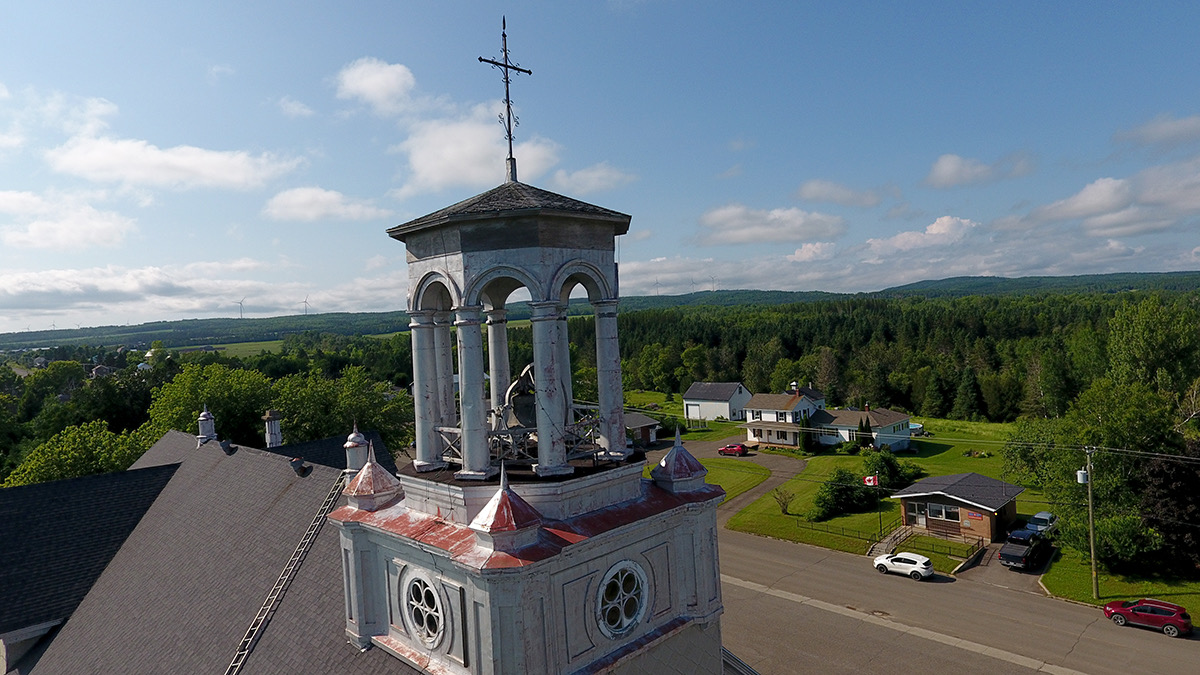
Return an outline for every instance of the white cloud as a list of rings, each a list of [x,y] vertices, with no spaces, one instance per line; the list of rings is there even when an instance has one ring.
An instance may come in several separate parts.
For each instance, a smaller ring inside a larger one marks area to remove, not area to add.
[[[207,77],[209,84],[215,84],[221,79],[232,75],[236,72],[231,66],[220,64],[208,67]]]
[[[705,231],[701,235],[701,242],[707,245],[791,242],[816,239],[831,239],[839,236],[845,231],[845,221],[841,217],[815,212],[807,212],[796,208],[765,210],[751,209],[741,204],[734,203],[710,210],[701,216],[700,224]]]
[[[118,182],[133,186],[175,187],[182,188],[207,187],[245,189],[260,187],[268,180],[293,170],[303,162],[298,158],[278,158],[268,152],[256,156],[244,151],[214,151],[191,146],[179,146],[163,149],[142,140],[99,137],[80,135],[46,152],[46,159],[56,171],[81,177],[97,182]]]
[[[1084,231],[1091,236],[1102,236],[1106,237],[1123,236],[1130,236],[1168,229],[1174,224],[1174,220],[1169,218],[1163,218],[1147,210],[1135,206],[1113,212],[1105,213],[1084,219],[1081,224]]]
[[[1140,145],[1152,145],[1168,148],[1176,147],[1200,140],[1200,115],[1195,115],[1183,118],[1176,118],[1170,115],[1163,114],[1140,126],[1130,130],[1119,132],[1114,136],[1115,140],[1131,142]]]
[[[294,118],[307,117],[314,115],[314,111],[306,105],[287,96],[283,96],[278,102],[280,109],[284,115]]]
[[[466,118],[430,120],[414,124],[409,137],[393,149],[408,156],[410,175],[407,183],[395,192],[396,197],[402,199],[418,194],[438,191],[453,186],[494,186],[504,179],[504,159],[507,155],[506,143],[495,121],[499,104],[476,106]],[[518,160],[518,177],[523,180],[541,175],[558,161],[559,146],[551,140],[535,137],[515,145],[514,153]]]
[[[411,95],[415,87],[415,78],[409,68],[401,64],[389,64],[379,59],[371,57],[363,57],[344,67],[337,75],[337,98],[342,99],[357,100],[367,103],[379,115],[393,115],[407,111],[412,105]]]
[[[1129,182],[1123,179],[1101,178],[1084,187],[1081,191],[1070,197],[1036,209],[1030,214],[1033,218],[1044,221],[1065,220],[1088,217],[1123,209],[1132,203],[1134,195]]]
[[[366,270],[373,270],[381,268],[387,265],[389,260],[386,256],[380,255],[370,257],[366,260],[364,265]]]
[[[0,81],[0,100],[4,100],[10,98],[10,93],[6,86]]]
[[[1135,178],[1137,189],[1137,199],[1139,203],[1156,206],[1176,214],[1192,214],[1200,212],[1200,158],[1187,161],[1152,167],[1141,172]]]
[[[939,246],[945,246],[959,242],[978,224],[970,220],[949,216],[941,216],[922,231],[905,231],[885,239],[868,239],[867,244],[875,253],[887,253]]]
[[[944,188],[967,184],[983,182],[992,179],[993,171],[989,165],[974,159],[964,158],[954,154],[943,154],[934,163],[925,181],[928,185],[938,188]]]
[[[342,193],[317,187],[301,187],[280,192],[270,199],[263,210],[264,215],[276,220],[305,221],[312,221],[333,219],[340,220],[367,220],[383,218],[393,215],[391,211],[375,207],[367,203],[349,201]]]
[[[122,243],[126,235],[135,229],[135,221],[116,212],[99,210],[89,203],[85,195],[53,194],[48,198],[28,192],[0,191],[0,214],[6,214],[13,219],[7,223],[0,222],[0,240],[9,247],[45,249],[56,251],[79,250],[94,247],[111,247]]]
[[[554,174],[553,181],[556,189],[568,193],[583,195],[609,190],[625,185],[637,179],[635,175],[621,171],[604,162],[585,168],[571,174],[561,169]]]
[[[873,191],[855,190],[851,188],[831,181],[817,179],[804,182],[798,190],[797,195],[800,199],[811,201],[830,202],[846,206],[873,207],[880,203],[880,196]]]
[[[827,260],[833,257],[835,249],[835,244],[831,242],[815,242],[803,244],[800,248],[796,249],[795,253],[787,256],[786,259],[793,262],[810,262],[820,260]]]
[[[988,164],[976,159],[962,157],[955,154],[942,154],[933,164],[925,180],[926,185],[936,188],[946,188],[964,185],[984,183],[1029,174],[1035,168],[1032,158],[1027,155],[1018,153],[1001,159],[994,163]]]

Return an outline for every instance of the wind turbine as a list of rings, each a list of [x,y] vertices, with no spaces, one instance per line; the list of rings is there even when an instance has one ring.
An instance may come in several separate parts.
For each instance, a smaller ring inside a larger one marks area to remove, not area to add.
[[[694,277],[690,277],[691,288],[691,292],[695,294],[696,284],[695,282]]]
[[[714,276],[710,275],[710,279],[712,283],[712,291],[714,292],[716,291],[717,283],[717,278]]]
[[[239,319],[244,318],[244,300],[247,298],[244,296],[242,300],[236,302],[239,306]]]
[[[308,297],[310,296],[306,295],[305,299],[301,302],[304,306],[304,314],[307,315],[309,306]]]
[[[654,285],[656,292],[656,296],[658,296],[660,287],[659,279],[656,277]]]

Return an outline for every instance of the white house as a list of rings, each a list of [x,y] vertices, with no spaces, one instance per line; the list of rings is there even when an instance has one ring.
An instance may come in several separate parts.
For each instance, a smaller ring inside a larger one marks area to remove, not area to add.
[[[800,446],[802,439],[801,434],[806,430],[816,434],[818,441],[824,445],[832,445],[855,439],[864,419],[870,424],[874,446],[888,445],[894,450],[908,449],[909,444],[909,415],[885,409],[826,409],[824,393],[803,386],[792,393],[776,394],[755,394],[745,406],[747,422],[740,426],[747,429],[747,442],[784,446]]]
[[[822,410],[810,418],[810,424],[820,430],[819,440],[822,444],[831,445],[854,439],[864,419],[869,423],[873,437],[873,445],[877,447],[887,444],[894,450],[903,450],[909,448],[910,436],[909,424],[910,416],[903,413],[881,408],[873,409],[868,405],[862,410],[846,409]]]
[[[693,420],[708,420],[723,418],[733,421],[745,419],[744,407],[751,398],[751,393],[739,382],[693,382],[683,396],[685,419]]]
[[[745,406],[746,423],[740,426],[747,429],[747,441],[768,444],[798,446],[801,442],[801,432],[805,426],[805,422],[818,412],[824,410],[825,400],[823,393],[809,387],[802,387],[793,392],[778,394],[754,394]]]

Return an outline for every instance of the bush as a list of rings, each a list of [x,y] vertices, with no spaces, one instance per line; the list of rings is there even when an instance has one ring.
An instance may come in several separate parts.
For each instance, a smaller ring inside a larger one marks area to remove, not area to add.
[[[782,485],[772,490],[770,494],[775,500],[781,510],[782,515],[788,515],[790,506],[795,496],[794,492],[784,488]]]
[[[860,477],[844,467],[839,467],[834,469],[830,476],[819,488],[814,499],[814,507],[810,512],[808,518],[815,521],[825,520],[844,513],[865,511],[874,507],[876,500],[874,490],[862,484]]]

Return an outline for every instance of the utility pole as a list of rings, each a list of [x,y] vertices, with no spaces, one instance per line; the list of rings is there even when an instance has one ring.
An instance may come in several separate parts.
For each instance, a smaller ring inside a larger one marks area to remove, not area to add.
[[[881,506],[879,474],[877,470],[874,474],[875,478],[875,491],[877,506],[877,511],[879,523],[879,535],[882,539],[883,534],[882,527],[882,517]]]
[[[1096,448],[1092,446],[1084,446],[1086,457],[1086,466],[1084,479],[1087,485],[1088,505],[1089,540],[1090,550],[1092,587],[1093,599],[1099,600],[1098,578],[1096,557],[1092,476],[1093,465],[1092,456]]]

